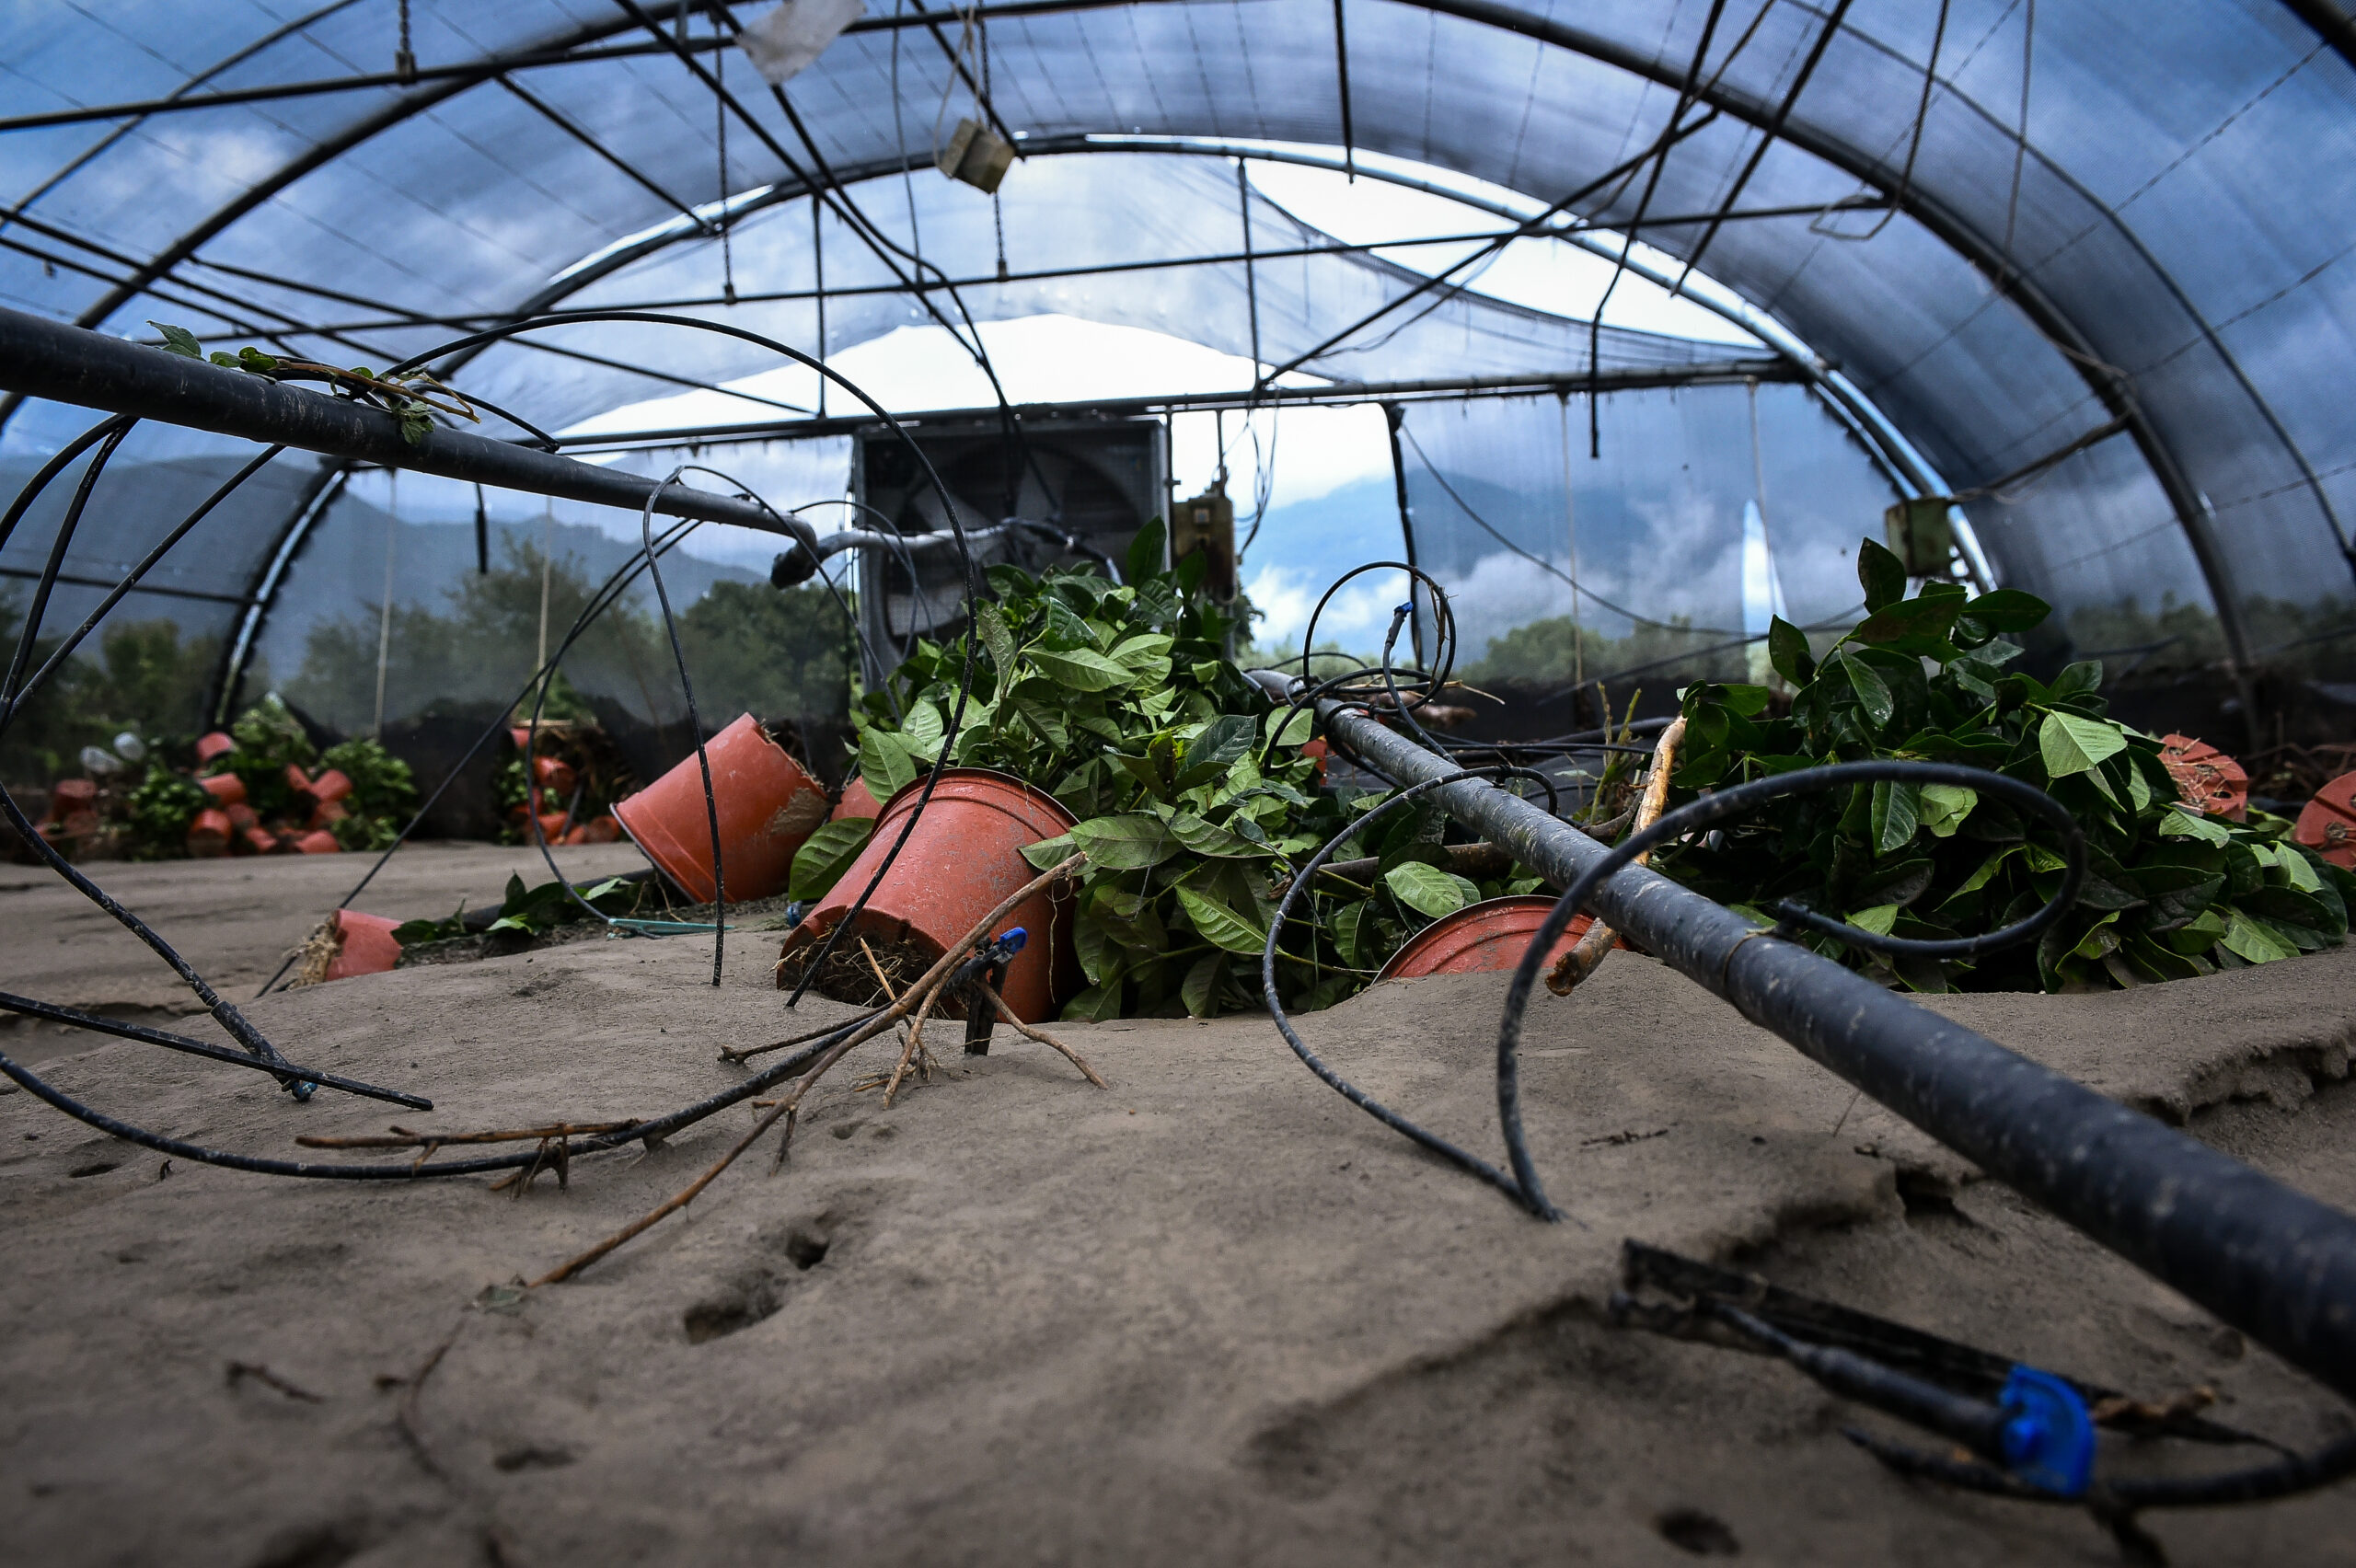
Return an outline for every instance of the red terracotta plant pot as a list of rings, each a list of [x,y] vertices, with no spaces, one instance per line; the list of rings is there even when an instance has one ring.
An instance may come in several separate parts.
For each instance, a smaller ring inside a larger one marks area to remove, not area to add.
[[[307,792],[316,800],[322,802],[333,802],[344,801],[352,794],[353,788],[352,780],[341,769],[328,768],[310,780]]]
[[[1331,751],[1329,742],[1323,737],[1316,737],[1303,744],[1299,749],[1301,754],[1314,759],[1316,766],[1316,777],[1321,783],[1325,779],[1327,771],[1327,760]]]
[[[244,805],[247,800],[247,790],[242,779],[233,773],[223,773],[196,780],[213,797],[214,803],[225,810]]]
[[[307,794],[313,790],[313,779],[299,765],[288,764],[285,768],[284,777],[291,790],[297,794]]]
[[[1022,847],[1067,834],[1076,820],[1049,795],[1009,775],[987,769],[953,768],[944,772],[909,839],[845,940],[857,936],[911,947],[934,961],[1001,901],[1039,874],[1021,854]],[[1050,1019],[1081,981],[1072,944],[1068,898],[1042,891],[1016,908],[1002,923],[1027,928],[1030,941],[1011,962],[1001,995],[1017,1016],[1034,1023]],[[845,916],[875,873],[924,791],[921,775],[884,805],[868,845],[826,896],[786,938],[780,957],[819,941]]]
[[[612,815],[601,814],[585,823],[576,824],[565,836],[564,843],[569,846],[616,843],[621,836],[619,824]]]
[[[52,788],[47,814],[50,819],[63,820],[77,813],[95,810],[97,796],[96,781],[86,778],[60,779]]]
[[[203,735],[195,744],[195,754],[199,767],[205,766],[235,750],[237,744],[233,736],[226,732],[215,731]]]
[[[351,814],[340,800],[321,800],[317,802],[310,815],[308,825],[315,829],[323,828],[336,821],[342,820]]]
[[[401,922],[349,909],[336,911],[329,918],[339,940],[339,951],[322,977],[329,981],[366,974],[387,972],[396,967],[401,949],[391,934]]]
[[[241,800],[225,807],[225,813],[235,831],[240,835],[258,829],[260,825],[259,816],[252,807]]]
[[[278,836],[256,825],[243,831],[242,838],[249,852],[260,854],[272,854],[280,852],[282,845]]]
[[[786,888],[794,853],[827,815],[826,792],[745,713],[706,743],[729,898],[733,902],[768,897]],[[699,760],[692,754],[650,787],[616,804],[615,816],[650,860],[693,900],[710,903],[716,895],[710,829]]]
[[[560,798],[570,797],[576,782],[575,771],[571,765],[556,757],[541,756],[534,759],[532,765],[535,783],[541,789]]]
[[[1516,969],[1556,899],[1541,894],[1500,897],[1470,905],[1427,926],[1415,935],[1387,962],[1377,981],[1443,974],[1502,972]],[[1593,922],[1591,915],[1576,915],[1546,957],[1549,967],[1575,944]]]
[[[326,854],[340,853],[342,847],[330,831],[316,830],[302,835],[294,840],[294,849],[304,854]]]
[[[846,784],[839,801],[831,813],[829,820],[842,820],[855,818],[874,819],[880,814],[881,807],[862,778],[854,778]]]
[[[567,832],[565,813],[557,812],[539,814],[538,821],[541,836],[552,844],[562,842]]]
[[[2246,820],[2249,784],[2246,771],[2236,761],[2201,741],[2177,733],[2163,737],[2161,757],[2185,803],[2204,813],[2237,821]]]
[[[2311,848],[2334,864],[2349,870],[2356,870],[2356,772],[2350,772],[2327,782],[2302,811],[2292,833],[2297,842]]]
[[[216,858],[227,855],[234,828],[226,813],[216,808],[207,808],[195,814],[186,839],[186,845],[191,856],[198,858]]]

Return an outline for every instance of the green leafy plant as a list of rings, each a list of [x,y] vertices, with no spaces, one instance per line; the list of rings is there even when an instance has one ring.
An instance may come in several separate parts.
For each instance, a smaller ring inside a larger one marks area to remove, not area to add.
[[[234,772],[245,786],[248,802],[264,822],[284,816],[295,808],[294,789],[285,771],[290,766],[307,768],[318,755],[303,726],[274,691],[240,715],[230,727],[236,748],[217,761],[211,772]]]
[[[353,851],[380,851],[393,844],[414,805],[416,795],[410,767],[390,754],[375,739],[360,736],[329,748],[319,756],[320,768],[341,770],[352,783],[352,791],[343,803],[349,814],[329,824],[341,847]]]
[[[568,894],[566,882],[554,880],[527,889],[519,875],[511,874],[499,914],[479,934],[512,932],[530,936],[542,935],[562,925],[589,917]],[[391,935],[404,948],[472,936],[465,922],[464,903],[449,917],[412,919],[396,928]],[[581,892],[580,899],[606,916],[627,915],[635,909],[645,883],[612,878]]]
[[[1007,771],[1049,792],[1080,821],[1070,833],[1024,851],[1043,870],[1078,851],[1087,857],[1073,910],[1075,944],[1088,986],[1065,1009],[1080,1020],[1181,1010],[1199,1017],[1258,1002],[1260,960],[1278,892],[1298,862],[1381,796],[1349,801],[1316,788],[1309,717],[1296,713],[1278,737],[1271,701],[1221,651],[1250,608],[1215,604],[1203,591],[1205,559],[1191,555],[1165,571],[1159,520],[1138,534],[1119,587],[1089,567],[1033,576],[1007,564],[988,570],[994,598],[976,608],[980,645],[975,686],[951,761]],[[1364,886],[1322,878],[1288,925],[1277,972],[1280,995],[1300,1011],[1328,1005],[1358,988],[1413,929],[1488,891],[1440,870],[1443,820],[1435,809],[1379,824],[1379,876]],[[939,759],[966,651],[962,640],[920,645],[884,688],[865,694],[856,713],[858,769],[878,799],[885,799]]]
[[[865,847],[873,832],[875,819],[854,817],[824,823],[796,851],[791,868],[788,894],[791,899],[808,901],[824,898]]]
[[[156,763],[150,763],[142,782],[130,791],[127,803],[131,843],[128,855],[134,859],[164,859],[186,855],[186,839],[196,814],[212,804],[211,797],[191,780]]]
[[[1797,628],[1776,618],[1768,639],[1773,667],[1793,690],[1788,715],[1776,718],[1767,687],[1698,684],[1681,693],[1688,729],[1673,801],[1715,786],[1837,761],[1897,757],[1958,762],[2017,778],[2051,792],[2077,819],[2088,839],[2089,874],[2076,906],[2037,941],[1974,963],[1898,960],[1892,974],[1913,990],[2077,988],[2138,985],[2291,957],[2342,941],[2356,879],[2290,841],[2288,823],[2255,811],[2246,824],[2207,816],[2181,802],[2154,738],[2108,718],[2099,662],[2073,663],[2048,683],[2008,667],[2023,651],[2004,636],[2038,626],[2050,606],[2017,589],[1971,596],[1958,584],[1931,581],[1910,598],[1899,558],[1866,539],[1857,565],[1869,615],[1819,656]],[[1701,842],[1663,847],[1653,864],[1685,885],[1748,911],[1786,898],[1883,934],[1937,939],[1980,934],[2027,917],[2058,891],[2066,862],[2052,831],[1964,787],[1884,783],[1773,802],[1749,822]],[[1860,967],[1879,963],[1826,938],[1818,949]]]

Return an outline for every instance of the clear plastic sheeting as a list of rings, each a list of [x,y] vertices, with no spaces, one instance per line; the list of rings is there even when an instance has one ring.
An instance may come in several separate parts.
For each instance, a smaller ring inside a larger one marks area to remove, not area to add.
[[[2356,658],[2350,529],[2356,510],[2356,410],[2339,386],[2356,344],[2356,73],[2279,0],[2023,6],[2012,0],[1814,7],[1732,0],[1701,51],[1707,7],[1657,0],[1564,10],[1495,0],[1354,0],[1347,12],[1352,131],[1357,145],[1526,193],[1607,228],[1628,225],[1758,306],[1863,388],[1950,488],[1976,490],[2117,420],[2113,445],[1988,517],[1986,549],[2001,579],[2062,600],[2193,604],[2185,559],[2200,575],[2221,657],[2243,670],[2293,644],[2304,670]],[[982,110],[930,33],[874,6],[778,97],[758,83],[708,7],[588,6],[574,0],[412,4],[419,81],[393,81],[394,7],[132,0],[108,8],[18,7],[0,29],[6,119],[92,105],[374,75],[370,85],[118,119],[0,129],[0,299],[134,335],[150,317],[348,363],[385,363],[471,321],[676,281],[672,295],[713,293],[711,227],[727,207],[804,192],[825,166],[854,183],[913,165],[924,254],[953,273],[996,278],[998,213],[930,169],[936,130]],[[1344,138],[1332,8],[1321,0],[1178,0],[988,18],[991,109],[1034,154],[1085,149],[1090,135],[1134,134],[1338,144]],[[1082,258],[1135,259],[1174,234],[1193,251],[1229,247],[1239,230],[1221,165],[1122,157],[1118,176],[1070,185],[1044,155],[1017,162],[1001,190],[1010,268]],[[653,356],[629,332],[484,355],[477,375],[529,408],[579,414],[760,368],[717,340]],[[1229,268],[976,287],[966,301],[978,316],[1015,314],[1087,291],[1106,312],[1232,347],[1242,317]],[[1403,366],[1547,361],[1560,329],[1464,301],[1317,366],[1323,375],[1400,380]],[[1276,342],[1399,284],[1380,264],[1334,259],[1267,270]],[[808,209],[791,202],[742,225],[730,269],[740,295],[803,286]],[[906,299],[830,302],[829,337],[910,319]],[[888,271],[829,219],[828,284]],[[918,250],[886,180],[853,192],[881,234]],[[778,322],[812,342],[814,311],[779,303],[711,314]],[[2086,556],[2148,561],[2149,575],[2038,575]],[[1691,82],[1685,133],[1656,166],[1631,162],[1659,144]],[[55,440],[55,421],[35,417],[6,450]],[[684,237],[683,262],[637,259]]]
[[[1246,278],[1243,195],[1229,161],[1139,153],[1036,158],[1001,190],[999,202],[928,171],[907,186],[896,177],[862,182],[850,192],[860,208],[961,287],[929,291],[932,305],[952,326],[1052,313],[1172,334],[1272,368],[1320,350],[1363,317],[1427,282],[1426,275],[1339,243],[1252,192],[1249,248],[1258,257]],[[826,341],[830,353],[934,317],[833,213],[822,213],[814,248],[809,199],[801,197],[741,217],[727,242],[740,303],[722,306],[723,259],[718,239],[682,240],[583,286],[563,302],[565,309],[605,310],[647,304],[747,329],[814,352],[818,344],[817,257],[823,251],[826,289]],[[629,366],[692,366],[706,378],[728,382],[782,365],[779,356],[754,344],[638,323],[596,323],[535,332],[534,346],[498,345],[468,367],[464,385],[555,430],[605,409],[680,389]],[[1343,383],[1582,375],[1589,364],[1588,324],[1463,292],[1434,288],[1370,329],[1301,364],[1305,376]],[[1757,352],[1609,327],[1598,335],[1596,363],[1604,370],[1667,370],[1757,356]],[[793,409],[744,400],[726,415],[747,422],[815,409],[815,376],[794,377]],[[829,413],[863,411],[838,387],[831,387]],[[1012,282],[994,282],[999,233]],[[549,345],[576,350],[584,357],[553,362]],[[1239,259],[1182,267],[1166,264],[1203,256]]]
[[[1405,409],[1400,435],[1416,561],[1449,591],[1461,641],[1459,664],[1472,685],[1533,693],[1601,679],[1626,694],[1632,683],[1663,691],[1702,675],[1744,680],[1759,663],[1751,639],[1775,612],[1810,628],[1842,629],[1861,613],[1854,570],[1858,537],[1880,536],[1882,513],[1897,494],[1865,451],[1803,388],[1766,384],[1606,397],[1598,410],[1601,457],[1592,457],[1585,402],[1544,398],[1425,405]],[[1657,461],[1664,450],[1681,454],[1675,466]]]

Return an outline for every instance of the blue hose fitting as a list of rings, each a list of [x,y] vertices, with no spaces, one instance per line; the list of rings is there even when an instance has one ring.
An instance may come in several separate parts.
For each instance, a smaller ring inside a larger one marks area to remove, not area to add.
[[[2056,1375],[2026,1366],[2014,1366],[1998,1403],[2009,1416],[2001,1435],[2005,1462],[2020,1479],[2063,1498],[2083,1496],[2090,1485],[2096,1445],[2095,1427],[2085,1401],[2069,1383]]]

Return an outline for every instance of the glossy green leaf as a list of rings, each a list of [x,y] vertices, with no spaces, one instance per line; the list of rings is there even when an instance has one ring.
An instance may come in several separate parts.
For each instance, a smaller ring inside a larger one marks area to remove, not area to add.
[[[2126,748],[2126,737],[2118,725],[2054,709],[2046,714],[2038,729],[2039,750],[2048,776],[2057,779],[2094,770],[2100,762]],[[2100,786],[2108,794],[2107,782]]]
[[[1068,835],[1075,846],[1093,865],[1114,870],[1134,870],[1156,865],[1181,852],[1183,845],[1169,826],[1154,815],[1139,813],[1096,818],[1079,824]]]
[[[165,352],[178,355],[202,360],[206,356],[200,340],[185,328],[156,322],[151,319],[146,323],[156,329],[166,340],[162,347]]]
[[[1124,582],[1131,585],[1139,584],[1165,571],[1164,558],[1168,538],[1167,529],[1162,518],[1156,516],[1148,520],[1133,537],[1126,555]]]
[[[1266,934],[1217,898],[1183,884],[1174,889],[1180,905],[1198,934],[1226,951],[1258,956],[1264,951]]]
[[[1059,864],[1075,852],[1075,843],[1069,833],[1023,847],[1021,852],[1028,862],[1035,868],[1044,870]]]
[[[1888,722],[1894,713],[1895,704],[1890,689],[1878,672],[1863,661],[1844,652],[1841,656],[1842,667],[1865,717],[1876,729]]]
[[[1420,861],[1405,861],[1384,871],[1382,880],[1401,904],[1435,919],[1452,913],[1472,901],[1465,880]]]
[[[1230,961],[1224,953],[1211,953],[1198,960],[1190,967],[1181,987],[1181,1000],[1188,1014],[1195,1019],[1216,1016],[1216,990],[1218,982]]]
[[[1970,600],[1963,607],[1962,613],[2000,633],[2027,630],[2043,622],[2050,613],[2050,605],[2044,601],[2021,590],[2005,588],[1996,590]]]
[[[1969,787],[1931,782],[1919,788],[1922,824],[1936,837],[1952,837],[1978,803],[1978,793]]]
[[[1795,686],[1806,686],[1816,674],[1816,662],[1810,651],[1807,636],[1798,627],[1778,616],[1771,620],[1768,641],[1771,663],[1785,681]]]
[[[825,823],[796,850],[791,867],[788,895],[795,900],[814,900],[823,898],[855,861],[872,836],[876,819],[852,816]]]
[[[1877,855],[1889,855],[1906,847],[1913,839],[1920,824],[1920,801],[1916,787],[1903,782],[1885,780],[1873,784],[1871,813],[1873,845]]]
[[[1875,612],[1903,599],[1907,576],[1903,561],[1885,547],[1867,537],[1860,541],[1857,571],[1868,612]]]
[[[879,803],[884,802],[916,778],[919,769],[906,743],[895,733],[871,726],[863,732],[860,749],[859,771]]]
[[[1129,668],[1091,649],[1082,647],[1058,651],[1036,645],[1029,651],[1029,659],[1050,679],[1073,691],[1086,693],[1103,691],[1128,685],[1136,675]]]
[[[2226,950],[2254,964],[2298,957],[2298,948],[2267,924],[2235,910],[2227,916],[2227,928],[2222,940]]]

